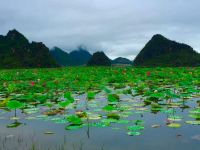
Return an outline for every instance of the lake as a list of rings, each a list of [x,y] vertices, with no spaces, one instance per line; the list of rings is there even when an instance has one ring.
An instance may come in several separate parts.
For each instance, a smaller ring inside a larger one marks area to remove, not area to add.
[[[67,109],[58,111],[56,102],[50,106],[40,104],[36,105],[29,105],[22,109],[18,109],[15,117],[15,111],[10,111],[3,108],[0,111],[0,149],[5,150],[87,150],[153,150],[157,149],[168,150],[173,150],[177,149],[186,150],[190,149],[195,150],[199,150],[200,142],[200,130],[198,112],[200,110],[198,101],[200,98],[177,99],[173,99],[169,101],[165,100],[158,102],[159,106],[145,104],[142,97],[120,94],[120,101],[116,103],[117,102],[110,103],[108,108],[108,104],[105,92],[101,92],[96,95],[94,100],[88,101],[86,99],[86,95],[74,94],[75,99],[75,103],[70,105]],[[70,116],[75,114],[81,116],[81,124],[69,126],[71,125]]]

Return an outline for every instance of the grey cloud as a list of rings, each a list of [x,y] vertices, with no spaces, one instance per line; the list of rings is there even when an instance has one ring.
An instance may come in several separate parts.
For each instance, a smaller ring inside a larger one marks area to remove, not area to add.
[[[92,52],[99,50],[104,50],[109,57],[113,58],[119,56],[123,56],[133,59],[151,37],[155,34],[159,33],[171,39],[186,43],[192,46],[195,50],[200,50],[200,41],[199,43],[200,34],[199,30],[200,22],[199,18],[200,14],[199,8],[200,4],[200,0],[142,0],[77,0],[18,0],[0,0],[0,14],[4,14],[0,16],[0,33],[5,34],[10,29],[15,28],[21,32],[31,40],[44,42],[49,47],[58,46],[68,51],[75,48],[80,45],[84,45]]]

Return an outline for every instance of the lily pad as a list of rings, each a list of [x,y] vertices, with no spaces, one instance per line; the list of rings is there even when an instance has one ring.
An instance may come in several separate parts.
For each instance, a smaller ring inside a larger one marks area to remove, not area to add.
[[[108,97],[108,101],[111,102],[118,102],[119,100],[119,96],[116,94],[109,94]]]
[[[175,116],[170,116],[169,115],[168,120],[173,121],[181,121],[182,120],[182,116],[178,116],[174,115]]]
[[[88,118],[91,120],[97,120],[101,119],[102,116],[98,114],[92,114],[88,115]]]
[[[132,126],[128,126],[127,129],[131,131],[139,131],[144,129],[144,126],[136,125]]]
[[[88,92],[87,95],[88,100],[91,100],[95,98],[96,93],[92,92]]]
[[[78,125],[82,124],[82,120],[77,116],[75,115],[71,115],[67,117],[67,119],[70,123],[74,125]]]
[[[107,114],[107,116],[108,119],[112,119],[119,120],[120,118],[120,116],[118,114],[114,113],[111,113]]]
[[[117,121],[117,123],[122,124],[127,124],[131,122],[128,120],[121,120],[121,119]]]
[[[108,111],[113,111],[118,109],[116,108],[115,107],[111,105],[106,105],[108,106],[103,107],[103,110]]]
[[[53,132],[49,131],[45,132],[43,133],[45,134],[55,134]]]
[[[106,127],[110,126],[110,123],[108,122],[94,122],[96,123],[91,123],[90,126],[97,127]]]
[[[67,126],[64,128],[67,130],[74,130],[82,128],[82,125],[73,125],[75,124]]]
[[[15,128],[19,127],[22,123],[15,121],[17,122],[12,123],[7,125],[7,128]]]
[[[200,121],[185,121],[186,124],[196,125],[200,125]]]
[[[175,123],[171,123],[167,125],[168,127],[173,128],[180,128],[181,126],[181,124]]]
[[[133,131],[131,131],[126,133],[130,136],[136,136],[141,135],[141,132]]]
[[[155,128],[159,128],[160,126],[161,125],[155,124],[150,127]]]

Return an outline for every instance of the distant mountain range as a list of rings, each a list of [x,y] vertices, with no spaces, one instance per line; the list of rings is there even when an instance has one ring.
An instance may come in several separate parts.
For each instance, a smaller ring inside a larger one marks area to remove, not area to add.
[[[72,51],[69,53],[68,53],[61,49],[57,47],[55,47],[50,50],[50,52],[51,54],[59,65],[64,66],[83,66],[88,64],[92,65],[93,63],[100,66],[104,64],[104,60],[105,58],[105,63],[109,59],[109,63],[110,65],[113,64],[117,65],[118,64],[132,64],[132,62],[128,59],[120,57],[116,58],[117,59],[112,60],[107,56],[106,56],[104,52],[97,52],[92,55],[90,54],[86,48],[80,47],[76,50]],[[95,63],[93,62],[90,61],[95,61]],[[107,62],[106,65],[108,65]]]
[[[50,50],[41,42],[31,42],[30,44],[26,37],[14,29],[8,32],[6,36],[0,35],[0,68],[24,68],[47,67],[70,66],[81,66],[85,65],[92,66],[100,66],[123,65],[130,65],[146,67],[162,66],[167,67],[193,66],[200,66],[200,54],[196,52],[193,48],[188,45],[170,40],[159,34],[153,36],[152,38],[145,46],[136,57],[133,62],[125,58],[119,57],[113,60],[112,60],[103,52],[95,52],[92,56],[87,49],[81,46],[74,50],[68,53],[61,49],[56,47]]]
[[[61,49],[57,47],[54,47],[50,52],[54,58],[57,62],[59,64],[62,66],[79,66],[86,65],[89,60],[90,59],[92,55],[87,51],[87,49],[82,48],[84,47],[80,47],[76,50],[72,51],[73,52],[68,53]]]
[[[43,67],[56,67],[58,66],[56,62],[51,55],[50,56],[49,50],[43,43],[39,42],[35,42],[29,43],[29,42],[25,36],[24,36],[16,30],[12,30],[8,32],[6,36],[0,35],[0,68],[24,68]]]
[[[173,41],[170,40],[159,34],[157,34],[152,37],[152,38],[139,53],[133,62],[134,66],[145,66],[149,67],[158,66],[174,67],[187,66],[200,66],[200,54],[193,50],[193,48],[185,44],[180,43]]]
[[[133,62],[125,58],[119,57],[113,60],[112,60],[105,55],[105,53],[101,52],[94,53],[92,57],[89,53],[86,49],[77,51],[75,56],[79,53],[79,57],[69,57],[70,55],[69,53],[67,57],[65,60],[76,61],[79,65],[83,65],[87,64],[89,65],[104,66],[102,65],[108,66],[112,64],[113,65],[130,65],[148,67],[160,66],[161,67],[171,67],[192,66],[200,66],[200,54],[193,50],[193,48],[185,44],[180,43],[170,40],[159,34],[155,34],[152,38],[145,46],[136,57]],[[87,58],[83,61],[81,56],[85,56],[79,52],[86,53],[88,53]],[[64,64],[64,66],[73,66],[73,64],[69,62],[66,62],[69,64]],[[58,57],[53,57],[57,60]],[[63,56],[65,55],[60,54]],[[110,61],[107,60],[109,59]]]

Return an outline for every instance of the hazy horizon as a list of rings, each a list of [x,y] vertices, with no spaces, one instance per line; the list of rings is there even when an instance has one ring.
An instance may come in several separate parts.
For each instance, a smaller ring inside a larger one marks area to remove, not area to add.
[[[79,45],[83,45],[87,47],[92,54],[95,51],[102,50],[112,59],[118,57],[125,57],[133,60],[138,53],[151,38],[155,34],[161,34],[170,39],[178,42],[185,43],[193,47],[196,51],[200,52],[200,41],[199,43],[200,34],[198,30],[200,23],[199,19],[200,12],[198,11],[200,3],[198,0],[185,1],[181,0],[162,0],[158,1],[154,0],[143,1],[135,0],[110,0],[109,2],[104,0],[76,0],[72,1],[60,0],[59,2],[55,0],[37,0],[33,1],[21,0],[9,0],[5,1],[1,0],[0,11],[1,14],[0,19],[0,34],[5,35],[10,29],[16,29],[27,37],[29,41],[36,41],[45,43],[50,48],[56,46],[62,48],[68,52],[78,47]]]

